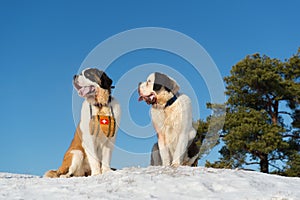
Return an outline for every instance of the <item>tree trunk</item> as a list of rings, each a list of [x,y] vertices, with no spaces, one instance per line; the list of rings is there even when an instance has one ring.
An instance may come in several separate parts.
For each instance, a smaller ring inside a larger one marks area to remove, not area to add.
[[[267,154],[262,154],[260,157],[260,171],[264,173],[269,173],[269,169],[268,156]]]
[[[278,112],[279,106],[279,102],[276,100],[273,106],[273,111],[271,115],[272,117],[272,123],[275,125],[277,125],[278,119],[278,114],[279,110]]]

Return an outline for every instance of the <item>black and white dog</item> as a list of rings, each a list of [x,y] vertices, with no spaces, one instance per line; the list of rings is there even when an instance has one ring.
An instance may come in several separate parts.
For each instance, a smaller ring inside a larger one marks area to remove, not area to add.
[[[151,165],[176,166],[182,165],[195,166],[197,163],[197,159],[199,155],[199,148],[195,143],[196,130],[192,127],[192,111],[191,100],[187,95],[178,93],[179,87],[175,80],[164,74],[156,72],[149,75],[146,82],[140,83],[138,88],[139,96],[139,101],[144,100],[147,104],[151,105],[151,118],[158,137],[158,143],[153,146],[151,158]]]

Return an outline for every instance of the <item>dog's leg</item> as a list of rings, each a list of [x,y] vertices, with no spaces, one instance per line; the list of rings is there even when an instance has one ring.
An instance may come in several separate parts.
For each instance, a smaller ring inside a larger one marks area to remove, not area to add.
[[[82,169],[83,161],[84,157],[83,152],[79,150],[74,150],[70,152],[74,155],[73,156],[72,163],[70,167],[69,166],[69,171],[67,175],[70,177],[74,175],[77,176],[83,176],[84,174],[82,171],[81,173]]]
[[[171,165],[174,167],[178,167],[178,166],[182,165],[184,156],[185,156],[188,144],[188,138],[187,134],[183,132],[179,135],[178,142],[176,146],[176,148],[173,156],[173,160]]]
[[[83,176],[84,174],[81,169],[82,168],[83,160],[84,156],[82,151],[78,150],[73,150],[70,152],[72,155],[72,159],[71,164],[68,170],[68,173],[60,175],[61,178],[68,178],[74,176]]]
[[[165,142],[164,136],[162,134],[158,133],[158,143],[159,151],[161,158],[163,167],[164,166],[170,166],[171,161],[170,158],[169,150]]]
[[[101,172],[100,161],[98,157],[97,152],[95,141],[95,135],[91,135],[89,126],[90,114],[90,109],[89,104],[86,100],[85,102],[84,100],[81,113],[81,117],[80,128],[82,132],[82,147],[84,148],[91,171],[91,175],[94,176],[102,173]]]
[[[151,156],[151,163],[150,161],[151,166],[161,166],[162,164],[161,156],[160,156],[158,144],[159,143],[155,143],[153,146]]]
[[[100,160],[98,158],[97,154],[95,152],[94,148],[89,147],[91,146],[86,146],[83,144],[88,161],[88,162],[90,166],[91,171],[91,175],[93,176],[101,174]]]
[[[192,126],[192,121],[191,123],[192,115],[192,108],[190,99],[186,96],[185,98],[186,98],[180,105],[181,111],[180,109],[182,116],[181,114],[182,129],[178,137],[178,143],[177,143],[173,158],[172,165],[172,166],[176,167],[183,164],[184,157],[186,156],[188,148],[188,144],[190,140],[194,138],[196,134],[196,132]]]
[[[110,165],[112,154],[112,153],[114,146],[115,137],[111,139],[108,139],[104,145],[103,144],[102,153],[102,163],[101,161],[102,167],[102,173],[104,173],[110,171],[111,171]]]
[[[158,109],[153,109],[152,107],[151,112],[151,116],[153,123],[154,129],[156,130],[158,138],[158,145],[160,157],[161,159],[159,163],[164,166],[170,166],[171,158],[170,160],[169,148],[168,148],[165,140],[165,136],[164,134],[168,131],[164,125],[165,117],[165,116],[164,112]]]
[[[83,134],[82,137],[83,138],[82,145],[85,151],[89,165],[90,165],[91,173],[92,177],[93,176],[100,174],[101,174],[100,161],[97,154],[96,148],[94,142],[94,140],[96,139],[92,138],[96,136],[93,136],[88,133],[89,134]]]

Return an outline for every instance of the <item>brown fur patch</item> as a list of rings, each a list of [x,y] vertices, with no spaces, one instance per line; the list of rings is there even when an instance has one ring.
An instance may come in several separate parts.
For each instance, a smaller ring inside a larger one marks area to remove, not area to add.
[[[60,175],[65,175],[67,174],[72,163],[73,154],[72,153],[73,150],[78,150],[82,151],[85,158],[86,156],[85,152],[82,146],[82,142],[81,137],[82,139],[82,133],[78,124],[74,137],[67,151],[64,156],[62,164],[57,171],[53,170],[51,170],[45,173],[44,177],[55,178],[62,176]],[[89,170],[82,175],[83,177],[85,174],[90,174]]]
[[[58,170],[51,170],[47,171],[44,175],[44,177],[51,178],[59,178],[57,171]]]
[[[96,93],[95,98],[96,102],[100,104],[105,105],[108,103],[110,95],[110,91],[109,90],[98,87],[96,89]]]
[[[172,93],[167,91],[164,89],[162,89],[162,90],[158,92],[156,96],[157,96],[157,103],[163,105],[165,105],[169,99],[170,99],[174,96],[173,95]]]

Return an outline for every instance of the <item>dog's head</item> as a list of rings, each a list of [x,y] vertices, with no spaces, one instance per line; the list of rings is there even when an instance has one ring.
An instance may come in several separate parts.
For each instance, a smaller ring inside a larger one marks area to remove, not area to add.
[[[112,80],[108,77],[106,73],[102,71],[95,68],[90,68],[83,70],[79,75],[75,75],[73,79],[73,84],[79,95],[80,96],[88,100],[90,104],[95,104],[106,105],[108,102],[110,97],[112,85]]]
[[[157,72],[156,72],[149,75],[146,82],[141,82],[138,87],[139,97],[139,101],[145,100],[144,101],[148,104],[154,105],[156,104],[165,105],[170,98],[171,98],[178,93],[179,89],[179,87],[175,80],[164,74]]]

